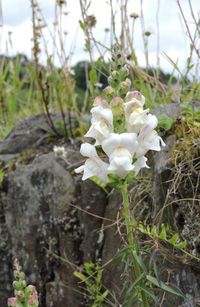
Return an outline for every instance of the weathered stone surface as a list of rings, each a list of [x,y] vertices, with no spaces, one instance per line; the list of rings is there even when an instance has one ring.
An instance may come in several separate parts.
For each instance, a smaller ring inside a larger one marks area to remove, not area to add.
[[[12,284],[12,258],[17,257],[22,264],[25,271],[28,277],[28,282],[37,285],[40,295],[42,306],[77,306],[81,305],[82,299],[73,289],[77,289],[77,282],[73,276],[74,265],[79,265],[86,261],[95,261],[96,254],[98,250],[98,244],[97,242],[101,225],[101,219],[95,216],[102,216],[104,212],[107,201],[106,195],[97,186],[90,182],[82,183],[75,183],[69,172],[65,169],[67,165],[65,162],[55,158],[53,153],[37,156],[31,164],[18,166],[15,171],[11,172],[5,176],[1,196],[2,214],[4,213],[4,220],[2,221],[0,230],[2,234],[6,232],[4,229],[6,227],[8,239],[2,242],[2,259],[4,282],[0,287],[7,298],[11,290],[6,288]],[[10,256],[9,263],[3,251],[5,247],[3,242],[8,242],[7,248]],[[74,205],[80,206],[85,212],[75,209]],[[88,215],[87,212],[91,212],[94,216]],[[0,303],[5,305],[5,299]]]

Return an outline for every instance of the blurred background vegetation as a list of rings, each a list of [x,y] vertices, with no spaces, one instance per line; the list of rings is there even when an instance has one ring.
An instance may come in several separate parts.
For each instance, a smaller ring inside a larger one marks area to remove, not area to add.
[[[20,119],[43,112],[52,131],[56,135],[61,135],[51,119],[51,112],[61,112],[63,135],[69,138],[84,134],[84,129],[82,121],[82,114],[88,112],[95,95],[99,95],[101,91],[107,84],[107,80],[110,70],[111,51],[114,45],[118,45],[124,57],[124,61],[129,67],[133,88],[141,91],[146,98],[147,106],[152,108],[157,105],[171,102],[178,103],[190,103],[200,99],[199,67],[200,54],[199,50],[200,34],[200,21],[198,13],[194,11],[191,0],[187,0],[193,26],[191,31],[190,22],[186,18],[181,2],[177,0],[177,4],[190,49],[188,56],[185,60],[185,69],[180,68],[166,53],[165,56],[172,68],[171,73],[166,73],[159,67],[159,52],[157,56],[157,68],[152,68],[149,64],[148,43],[152,35],[151,30],[145,30],[145,17],[142,10],[143,1],[141,1],[141,10],[140,14],[135,13],[129,14],[127,7],[129,0],[116,1],[120,10],[120,31],[116,32],[116,14],[112,0],[108,1],[111,13],[111,28],[104,31],[110,36],[110,46],[97,41],[93,32],[96,25],[96,17],[90,13],[90,6],[92,1],[84,0],[79,1],[82,18],[78,21],[85,37],[85,50],[88,54],[90,60],[78,62],[74,67],[70,66],[70,55],[65,52],[65,37],[62,26],[64,17],[67,23],[67,16],[64,12],[68,2],[64,0],[55,0],[55,14],[54,29],[51,33],[52,40],[55,45],[54,54],[48,53],[47,42],[45,38],[44,29],[48,28],[48,24],[43,15],[38,2],[34,0],[29,0],[32,12],[32,58],[28,59],[26,55],[20,54],[13,56],[0,55],[0,138],[4,138]],[[140,20],[144,46],[145,65],[141,68],[138,64],[137,54],[134,48],[134,24]],[[77,119],[79,126],[76,132],[71,130],[70,123],[73,116]],[[46,53],[46,63],[41,64],[40,59],[42,48]],[[55,64],[55,54],[59,59],[60,65]]]

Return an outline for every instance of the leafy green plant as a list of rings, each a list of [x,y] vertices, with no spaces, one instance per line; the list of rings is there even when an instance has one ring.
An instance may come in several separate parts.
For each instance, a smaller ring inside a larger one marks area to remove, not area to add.
[[[81,272],[79,271],[75,271],[74,274],[84,285],[86,288],[86,296],[89,300],[91,304],[90,306],[93,307],[101,307],[105,306],[105,302],[107,297],[109,293],[109,291],[104,289],[102,284],[103,270],[98,264],[95,264],[91,262],[85,262],[83,266],[83,271]]]
[[[138,226],[138,230],[142,233],[147,235],[153,238],[156,238],[161,240],[173,246],[174,248],[179,249],[181,250],[186,248],[187,244],[187,242],[181,240],[179,235],[180,234],[176,233],[171,236],[171,232],[172,232],[170,227],[163,224],[161,225],[161,229],[160,233],[157,226],[152,226],[152,228],[149,224],[147,227],[144,226],[140,223]]]

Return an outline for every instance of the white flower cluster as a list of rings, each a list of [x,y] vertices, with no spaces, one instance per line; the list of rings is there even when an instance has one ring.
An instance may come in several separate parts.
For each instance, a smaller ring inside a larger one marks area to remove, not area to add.
[[[143,109],[145,98],[137,91],[127,92],[124,102],[120,97],[116,97],[111,100],[110,104],[102,97],[95,97],[94,106],[91,110],[92,115],[91,126],[85,136],[96,139],[94,145],[87,143],[82,144],[80,151],[83,156],[88,158],[85,163],[85,164],[74,170],[77,174],[83,172],[83,180],[95,176],[104,182],[108,182],[108,174],[115,174],[123,179],[130,171],[134,171],[135,175],[137,175],[141,168],[148,167],[146,163],[147,159],[145,156],[148,150],[161,151],[161,145],[165,145],[161,138],[154,129],[156,128],[158,121],[155,115],[150,114],[148,109]],[[108,158],[109,163],[103,161],[98,155],[96,150],[96,146],[100,146]],[[124,126],[123,131],[116,132],[116,117],[121,118],[122,123],[124,117]]]

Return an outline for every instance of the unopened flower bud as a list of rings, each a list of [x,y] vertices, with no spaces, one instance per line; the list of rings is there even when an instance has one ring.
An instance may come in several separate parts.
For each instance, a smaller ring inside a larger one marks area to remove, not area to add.
[[[119,74],[119,72],[115,70],[115,71],[112,72],[111,75],[114,81],[117,80],[118,80]]]
[[[128,102],[132,100],[136,100],[135,101],[139,107],[143,107],[145,103],[145,97],[140,93],[142,92],[136,91],[131,91],[129,92],[128,92],[125,98],[125,101]]]
[[[7,304],[8,302],[8,307],[16,307],[17,305],[16,306],[17,302],[15,297],[10,297],[9,299],[8,297],[8,301]]]
[[[36,294],[30,295],[28,299],[27,303],[30,304],[30,305],[36,307],[34,306],[38,306],[38,299],[37,292]]]
[[[110,95],[114,94],[115,91],[114,90],[111,86],[107,86],[107,87],[103,89],[103,93],[107,96],[112,96]]]
[[[24,289],[27,285],[26,281],[24,280],[23,281],[22,279],[21,284]]]
[[[19,276],[18,274],[20,280],[24,280],[25,279],[25,275],[24,272],[19,272]]]
[[[124,75],[126,78],[129,74],[129,70],[126,64],[125,66],[123,66],[120,70],[120,74]]]
[[[24,295],[23,291],[20,290],[15,292],[15,296],[21,300],[24,296]]]
[[[108,107],[108,103],[103,97],[99,96],[97,96],[94,101],[93,106],[95,107],[100,106],[104,108],[107,108]]]
[[[120,87],[120,89],[122,93],[126,93],[130,88],[131,84],[131,80],[127,78],[125,81],[121,82]]]
[[[111,100],[110,105],[114,116],[122,116],[120,115],[124,114],[124,102],[122,98],[120,97],[115,97]]]

